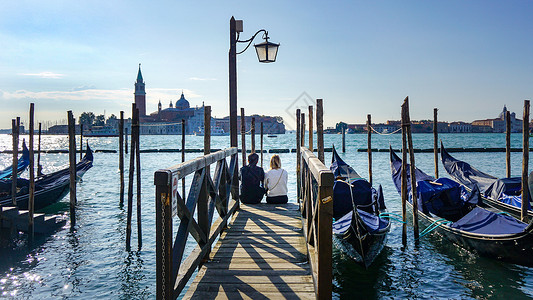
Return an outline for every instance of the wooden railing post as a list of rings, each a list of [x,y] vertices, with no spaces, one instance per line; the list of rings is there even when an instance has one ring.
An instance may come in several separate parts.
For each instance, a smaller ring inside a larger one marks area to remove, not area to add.
[[[319,201],[318,208],[318,245],[316,245],[318,256],[317,289],[317,299],[331,299],[332,293],[332,225],[333,203],[333,186],[334,180],[332,172],[325,172],[320,174],[320,177],[318,181],[319,186],[318,193],[318,197],[315,201]]]
[[[313,130],[314,132],[313,125],[313,106],[309,106],[309,126],[309,145],[308,149],[312,152],[314,151],[313,138]]]
[[[165,300],[170,299],[174,299],[173,294],[174,283],[172,281],[172,239],[173,235],[172,222],[172,210],[171,203],[172,199],[171,178],[171,172],[164,170],[160,170],[155,173],[154,180],[156,187],[155,203],[156,211],[156,292],[156,298]]]
[[[301,146],[304,147],[305,145],[305,113],[301,113],[301,117],[300,120],[301,124],[300,129],[301,127],[301,139],[300,137]]]
[[[300,120],[301,114],[300,109],[297,109],[296,112],[296,166],[297,188],[297,198],[300,209],[301,211],[301,202],[300,204],[301,195],[300,191],[301,185],[301,144],[300,140],[301,136],[300,130],[301,132],[301,127]]]

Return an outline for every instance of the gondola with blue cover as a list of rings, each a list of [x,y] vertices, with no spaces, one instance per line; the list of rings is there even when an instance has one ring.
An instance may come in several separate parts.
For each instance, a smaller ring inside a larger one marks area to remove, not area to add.
[[[386,211],[381,185],[376,190],[352,168],[341,159],[333,147],[332,163],[330,168],[336,178],[333,189],[333,215],[334,219],[333,228],[333,241],[335,246],[344,253],[366,268],[368,268],[384,247],[387,235],[390,230],[390,220],[379,215]]]
[[[524,223],[512,217],[501,211],[487,205],[480,201],[479,189],[475,187],[470,193],[458,183],[448,178],[435,179],[417,168],[415,172],[417,188],[417,197],[420,221],[439,234],[445,238],[465,248],[473,251],[483,256],[494,258],[504,261],[533,267],[533,225]],[[401,195],[401,179],[402,161],[391,148],[390,154],[392,178],[397,190]],[[407,164],[407,183],[408,193],[411,193],[409,165]],[[410,194],[408,204],[412,207]]]
[[[521,192],[522,186],[521,181],[521,177],[498,178],[480,171],[473,167],[468,163],[457,159],[451,156],[446,150],[441,141],[441,159],[445,169],[450,176],[461,184],[465,186],[467,190],[471,190],[476,186],[479,188],[483,201],[492,206],[509,213],[515,217],[520,218],[522,201]],[[528,218],[533,219],[533,211],[531,208],[531,197],[527,203],[528,211]]]
[[[69,192],[70,182],[70,172],[68,166],[67,168],[39,177],[35,182],[34,208],[38,210],[55,203],[59,201]],[[29,180],[21,178],[17,178],[17,194],[16,198],[17,206],[21,209],[27,209],[29,197]],[[76,177],[80,178],[92,167],[93,159],[92,149],[87,145],[86,153],[80,162],[76,164]],[[11,188],[12,180],[0,180],[0,206],[8,206],[12,205]]]
[[[22,154],[20,158],[18,159],[17,164],[17,175],[20,175],[29,165],[29,151],[24,141],[22,145],[23,149]],[[9,178],[12,176],[12,165],[11,165],[0,171],[0,179],[4,179]]]

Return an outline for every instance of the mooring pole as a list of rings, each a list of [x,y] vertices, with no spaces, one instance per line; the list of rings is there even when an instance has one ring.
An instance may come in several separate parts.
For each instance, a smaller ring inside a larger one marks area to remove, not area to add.
[[[34,229],[34,207],[35,185],[34,162],[34,109],[34,103],[30,103],[29,122],[29,152],[30,156],[29,169],[29,191],[28,208],[29,212],[28,235],[31,241],[33,241]],[[16,173],[12,175],[16,176]]]
[[[251,120],[251,153],[255,153],[255,117],[252,117]]]
[[[141,249],[142,245],[142,235],[141,214],[142,216],[141,209],[141,173],[140,150],[140,115],[138,107],[135,112],[136,136],[135,135],[136,142],[135,140],[136,168],[136,178],[137,184],[136,182],[137,194],[137,218],[138,240],[138,249]]]
[[[413,144],[412,140],[410,119],[409,112],[409,101],[408,97],[406,97],[403,104],[404,110],[404,118],[406,125],[407,140],[409,148],[410,164],[411,191],[412,196],[413,216],[413,229],[414,233],[415,243],[418,243],[419,234],[418,219],[418,206],[417,197],[415,168],[415,162]]]
[[[135,152],[136,148],[135,141],[135,132],[136,128],[135,123],[135,114],[137,109],[135,103],[133,103],[132,106],[131,136],[131,140],[130,144],[131,144],[129,172],[128,193],[127,223],[126,226],[126,248],[128,252],[130,250],[131,232],[132,213],[133,205],[133,188],[134,180],[135,158]]]
[[[245,113],[244,108],[241,108],[241,140],[242,156],[243,166],[246,166],[247,162],[246,157],[246,141],[245,136],[246,132],[245,127],[246,129]]]
[[[83,123],[81,123],[80,126],[80,162],[83,157]]]
[[[313,141],[313,130],[314,132],[313,125],[313,106],[309,106],[308,108],[309,112],[308,119],[309,117],[309,149],[312,153],[314,151],[313,146],[314,148]]]
[[[181,128],[182,132],[181,139],[181,161],[184,162],[185,162],[185,129],[186,131],[185,124],[185,119],[182,119],[181,122],[182,127]],[[186,177],[182,178],[182,198],[184,202],[186,200],[185,189],[185,178]]]
[[[341,124],[342,132],[342,152],[345,153],[346,151],[346,137],[345,137],[347,126],[343,124]]]
[[[124,201],[124,192],[125,188],[124,181],[124,111],[120,111],[119,132],[119,161],[120,183],[120,197],[119,204],[122,208]]]
[[[124,143],[125,149],[124,147],[125,151],[125,154],[128,154],[128,129],[126,125],[125,127],[125,145]],[[130,124],[130,129],[131,127],[131,122]]]
[[[403,105],[402,107],[402,122],[401,120],[402,126],[402,159],[401,182],[401,190],[402,212],[402,244],[404,248],[407,246],[407,226],[406,209],[406,205],[408,196],[407,183],[407,138],[405,120],[404,121]],[[392,148],[391,150],[391,156],[392,154]]]
[[[372,158],[371,139],[372,134],[371,121],[371,114],[367,114],[367,144],[368,164],[369,182],[371,186],[372,184]]]
[[[18,129],[17,124],[15,119],[12,119],[12,131],[13,149],[13,153],[12,174],[12,191],[11,189],[12,203],[15,207],[16,205],[17,182],[18,164]]]
[[[300,117],[301,127],[301,136],[300,140],[302,148],[303,147],[305,147],[305,113],[301,113],[301,119]]]
[[[316,102],[316,113],[317,135],[317,152],[319,160],[323,163],[325,163],[324,152],[324,142],[323,121],[323,99],[317,99]]]
[[[261,168],[263,168],[263,122],[260,122],[260,152]]]
[[[42,174],[42,167],[40,163],[41,151],[41,123],[39,123],[38,126],[38,147],[37,164],[37,176],[41,176]]]
[[[302,206],[301,205],[300,200],[301,199],[300,192],[300,187],[301,181],[300,174],[301,164],[300,160],[301,144],[301,120],[300,122],[301,114],[301,110],[297,108],[296,113],[296,163],[297,185],[297,197],[299,206]],[[300,212],[301,211],[301,207],[300,208]]]
[[[435,174],[435,178],[438,179],[439,178],[438,167],[438,118],[437,120],[438,113],[438,109],[434,107],[434,114],[433,127],[434,147],[434,160]]]
[[[73,229],[75,225],[75,206],[77,201],[76,196],[76,156],[75,133],[75,122],[72,111],[68,111],[68,121],[69,143],[69,162],[70,184],[70,213],[71,229]]]
[[[522,193],[521,214],[521,218],[522,222],[528,223],[528,215],[527,215],[529,200],[528,175],[529,149],[529,131],[530,109],[530,100],[524,100],[523,128],[523,152],[522,175]]]
[[[505,117],[506,121],[506,176],[507,178],[511,177],[511,157],[510,153],[511,143],[511,124],[510,113],[508,110]]]

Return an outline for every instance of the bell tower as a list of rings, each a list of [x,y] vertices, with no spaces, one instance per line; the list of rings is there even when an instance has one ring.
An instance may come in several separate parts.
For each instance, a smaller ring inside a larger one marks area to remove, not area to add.
[[[135,83],[135,89],[134,98],[136,106],[139,110],[139,114],[142,118],[142,116],[146,116],[146,99],[145,84],[142,77],[141,68],[140,69],[141,64],[139,62],[139,68],[137,77],[137,81]]]

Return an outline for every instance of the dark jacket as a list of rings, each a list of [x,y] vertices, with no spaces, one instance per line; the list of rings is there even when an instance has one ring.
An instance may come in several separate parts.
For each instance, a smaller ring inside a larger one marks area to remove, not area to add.
[[[264,180],[264,169],[255,165],[248,165],[241,168],[241,193],[240,198],[242,203],[251,204],[255,204],[260,203],[265,193],[265,191],[262,185]]]

